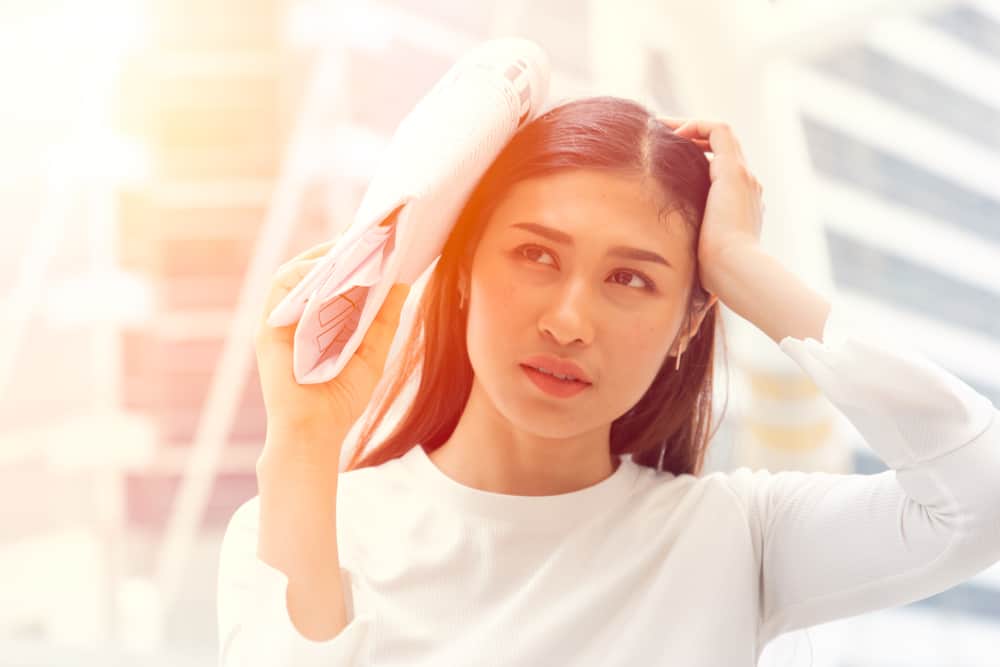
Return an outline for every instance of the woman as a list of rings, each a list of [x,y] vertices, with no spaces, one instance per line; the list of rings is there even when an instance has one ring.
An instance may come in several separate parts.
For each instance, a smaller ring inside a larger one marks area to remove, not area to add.
[[[343,375],[320,388],[291,381],[287,342],[258,338],[258,359],[269,422],[268,442],[258,464],[259,494],[236,510],[223,541],[218,590],[222,665],[754,665],[767,642],[783,632],[927,597],[963,581],[1000,559],[1000,423],[990,401],[912,351],[902,351],[844,320],[844,315],[760,249],[761,188],[745,164],[738,142],[726,124],[659,118],[629,100],[599,96],[565,103],[524,126],[510,141],[474,189],[431,275],[401,367],[365,429],[347,472],[336,472],[346,426],[364,411],[381,371],[406,289],[397,290]],[[701,476],[711,413],[714,339],[719,301],[766,332],[807,373],[894,470],[871,476],[739,469]],[[372,433],[415,371],[421,374],[412,404],[391,433],[362,457]],[[279,271],[268,305],[274,305],[326,250],[321,245]]]

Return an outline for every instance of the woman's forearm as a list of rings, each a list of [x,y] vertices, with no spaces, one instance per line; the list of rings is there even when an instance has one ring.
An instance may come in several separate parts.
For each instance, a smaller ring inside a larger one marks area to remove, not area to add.
[[[317,641],[333,639],[347,623],[336,536],[336,504],[338,469],[336,465],[303,459],[275,461],[261,459],[256,467],[260,502],[260,520],[257,555],[263,561],[287,575],[286,604],[292,623],[304,637]],[[295,438],[300,440],[304,450],[323,451],[326,462],[339,460],[339,448],[346,434],[314,434],[304,429],[269,428],[267,438]],[[338,449],[334,452],[328,451],[332,443]]]
[[[829,301],[811,288],[773,256],[758,248],[740,248],[726,252],[715,258],[717,283],[716,293],[724,304],[739,316],[755,325],[778,344],[786,337],[822,339],[825,323],[832,307]]]

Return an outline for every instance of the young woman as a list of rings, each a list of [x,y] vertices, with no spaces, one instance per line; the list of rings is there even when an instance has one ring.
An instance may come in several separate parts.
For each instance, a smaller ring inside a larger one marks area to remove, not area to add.
[[[372,399],[408,288],[397,286],[345,371],[325,385],[296,385],[291,372],[292,330],[261,327],[257,340],[258,365],[268,414],[268,439],[258,463],[259,495],[237,508],[222,543],[218,592],[221,665],[754,665],[766,643],[783,632],[927,597],[969,578],[1000,559],[1000,418],[991,402],[936,365],[859,327],[760,249],[761,188],[745,164],[737,139],[724,123],[659,118],[629,100],[599,96],[561,104],[520,129],[471,193],[424,291],[411,339],[347,470],[338,472],[341,442]],[[717,304],[721,301],[770,336],[852,422],[892,470],[874,475],[737,470],[700,475],[709,439]],[[326,251],[326,243],[292,260],[278,272],[265,315]],[[412,403],[388,437],[366,449],[372,434],[414,371],[420,380]]]

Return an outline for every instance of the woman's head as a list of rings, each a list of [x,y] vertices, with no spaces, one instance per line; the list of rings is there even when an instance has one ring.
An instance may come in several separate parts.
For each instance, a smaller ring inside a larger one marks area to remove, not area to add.
[[[415,327],[417,334],[402,354],[399,376],[382,392],[380,409],[368,423],[349,469],[377,464],[406,453],[416,442],[433,451],[453,432],[475,381],[499,413],[516,425],[544,437],[563,438],[609,426],[612,454],[631,453],[635,462],[681,474],[699,472],[709,437],[716,309],[698,281],[697,240],[710,182],[708,158],[691,141],[678,137],[640,104],[617,97],[590,97],[559,105],[524,126],[514,135],[476,185],[460,215],[424,290]],[[541,354],[571,360],[588,372],[592,385],[568,400],[544,395],[530,382],[521,366],[526,358]],[[391,435],[363,458],[359,457],[375,429],[418,365],[421,377],[413,402]],[[674,364],[678,352],[684,352],[679,371]]]

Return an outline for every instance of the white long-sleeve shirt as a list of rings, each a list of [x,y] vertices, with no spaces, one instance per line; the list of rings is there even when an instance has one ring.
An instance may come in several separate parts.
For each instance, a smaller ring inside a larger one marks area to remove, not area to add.
[[[553,496],[517,496],[487,492],[459,484],[437,468],[420,445],[380,466],[340,473],[337,506],[337,538],[349,623],[335,638],[318,642],[303,637],[292,624],[285,603],[287,576],[256,557],[259,497],[238,507],[223,538],[218,575],[219,664],[226,667],[399,666],[683,665],[687,667],[755,665],[766,643],[783,632],[925,598],[958,584],[1000,560],[1000,412],[984,397],[915,351],[852,324],[835,303],[820,340],[785,337],[779,348],[799,365],[891,469],[874,475],[739,469],[696,476],[659,472],[625,458],[611,476],[588,488]]]

